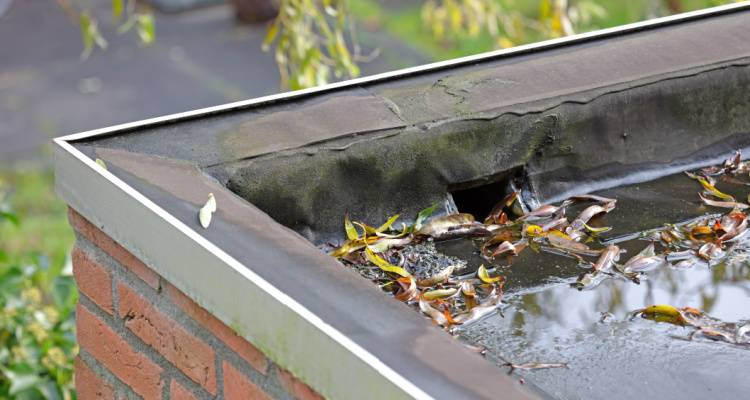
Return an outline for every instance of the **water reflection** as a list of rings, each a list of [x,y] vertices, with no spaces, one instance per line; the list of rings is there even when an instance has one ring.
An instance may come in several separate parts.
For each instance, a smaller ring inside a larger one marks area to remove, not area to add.
[[[503,317],[498,314],[464,330],[461,334],[465,340],[487,347],[488,358],[500,364],[507,362],[568,362],[570,369],[537,371],[522,374],[541,388],[560,398],[588,398],[617,397],[695,398],[701,396],[732,398],[746,396],[750,391],[750,383],[743,374],[749,354],[746,349],[704,339],[691,342],[674,339],[687,336],[689,329],[638,319],[630,320],[629,313],[652,304],[668,304],[680,307],[694,307],[724,321],[750,320],[750,234],[730,249],[722,260],[714,265],[700,263],[684,270],[670,265],[649,271],[639,285],[619,277],[608,278],[593,290],[578,291],[569,286],[583,270],[575,260],[556,254],[524,252],[508,267],[502,260],[496,267],[509,278]],[[682,174],[650,183],[615,189],[601,195],[618,198],[618,208],[598,223],[617,227],[611,238],[659,227],[666,222],[680,222],[712,211],[697,203],[695,183]],[[459,255],[477,266],[483,262],[472,243],[464,241],[443,244],[441,250],[452,255]],[[640,238],[617,242],[625,251],[620,263],[639,252],[650,243]],[[658,207],[651,203],[643,207],[644,198],[658,201]],[[665,250],[657,244],[657,253]],[[721,190],[738,191],[730,187]]]

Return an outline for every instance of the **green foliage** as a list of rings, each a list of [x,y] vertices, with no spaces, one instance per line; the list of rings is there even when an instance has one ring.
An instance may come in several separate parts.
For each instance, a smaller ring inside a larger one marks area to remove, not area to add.
[[[17,209],[18,201],[10,198],[10,185],[0,181],[0,252],[0,398],[35,399],[75,399],[73,380],[73,360],[77,350],[75,339],[75,324],[73,316],[77,295],[74,280],[59,253],[67,253],[72,239],[69,232],[61,233],[57,241],[48,242],[61,247],[50,253],[58,253],[52,258],[38,251],[28,250],[32,247],[41,248],[45,244],[32,241],[40,226],[26,227],[26,218],[18,216],[17,211],[36,211],[52,225],[64,222],[64,208],[57,204],[44,204],[51,192],[51,180],[48,174],[26,173],[11,176],[11,180],[20,190],[14,193],[14,197],[32,200]],[[56,217],[50,218],[46,212],[53,212]],[[52,233],[46,228],[40,228],[46,234]],[[31,216],[32,225],[35,218]]]
[[[122,34],[134,29],[142,45],[148,45],[152,43],[155,37],[155,25],[153,16],[148,10],[138,6],[134,0],[111,0],[112,16],[112,23],[118,26],[118,32]],[[86,1],[80,0],[57,0],[58,4],[65,10],[71,19],[77,20],[80,28],[84,49],[81,55],[81,59],[87,59],[96,47],[106,51],[108,43],[99,29],[98,20],[91,13]]]
[[[294,90],[328,83],[333,75],[338,78],[345,76],[351,77],[359,75],[359,69],[355,63],[358,53],[355,47],[354,55],[349,49],[345,35],[347,31],[353,34],[354,28],[348,15],[347,0],[281,0],[279,15],[269,27],[263,46],[267,50],[275,40],[276,44],[275,56],[279,69],[282,85]],[[348,41],[354,44],[355,38]]]
[[[269,28],[266,49],[277,37],[276,57],[282,76],[282,85],[293,90],[327,83],[331,80],[333,68],[335,77],[355,77],[359,74],[356,63],[362,59],[347,52],[347,45],[356,50],[358,43],[354,36],[347,42],[343,40],[346,31],[353,30],[354,19],[366,26],[387,31],[397,38],[411,44],[436,59],[446,59],[529,43],[643,20],[655,17],[728,3],[732,0],[635,0],[626,2],[615,0],[427,0],[420,6],[405,5],[393,8],[381,7],[375,0],[341,0],[335,1],[317,0],[281,0],[282,8],[280,15]],[[330,52],[331,48],[345,50]]]

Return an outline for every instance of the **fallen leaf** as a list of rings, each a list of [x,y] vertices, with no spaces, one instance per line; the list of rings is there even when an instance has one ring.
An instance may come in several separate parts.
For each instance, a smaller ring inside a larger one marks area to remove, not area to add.
[[[403,277],[412,277],[405,269],[391,264],[376,254],[367,246],[365,253],[367,259],[374,264],[384,271],[397,274]]]
[[[207,203],[199,210],[199,221],[201,225],[206,230],[210,224],[212,218],[212,214],[217,211],[217,205],[213,193],[209,193]]]
[[[417,281],[417,285],[421,287],[429,287],[447,281],[452,274],[455,268],[455,265],[450,265],[439,272],[427,278]]]
[[[444,314],[430,305],[429,303],[423,299],[419,299],[419,307],[422,312],[431,318],[433,322],[441,326],[446,326],[449,324],[448,320]]]
[[[349,214],[346,214],[344,220],[345,230],[347,238],[347,239],[351,240],[355,240],[359,239],[359,234],[356,228],[351,221],[348,215]]]
[[[477,271],[477,275],[482,282],[490,284],[499,282],[505,278],[503,276],[491,277],[490,277],[488,272],[484,265],[482,264]]]
[[[454,288],[448,288],[446,289],[438,289],[426,292],[422,294],[423,298],[428,301],[432,301],[438,299],[443,299],[451,297],[458,293],[458,289]]]

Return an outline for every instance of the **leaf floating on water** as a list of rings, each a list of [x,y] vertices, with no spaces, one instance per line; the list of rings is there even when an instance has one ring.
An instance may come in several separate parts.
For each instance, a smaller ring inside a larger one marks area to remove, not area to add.
[[[502,290],[495,288],[482,303],[474,307],[469,311],[458,315],[454,317],[455,324],[461,324],[465,326],[480,320],[496,312],[501,304],[502,296]]]
[[[365,254],[367,259],[374,264],[384,271],[397,274],[403,277],[412,277],[405,269],[391,264],[376,254],[368,247],[365,250]]]
[[[527,245],[527,243],[525,239],[514,244],[507,241],[504,242],[499,245],[492,254],[492,257],[495,257],[504,253],[509,253],[515,256],[519,254]]]
[[[477,271],[477,275],[482,282],[490,284],[499,282],[505,278],[501,276],[494,277],[490,277],[489,273],[483,264],[480,266]]]
[[[702,193],[698,193],[698,195],[704,204],[716,207],[725,208],[742,209],[746,209],[750,207],[750,206],[746,204],[733,201],[718,201],[712,200],[702,195]]]
[[[698,256],[705,260],[709,261],[717,259],[722,258],[725,254],[724,250],[718,245],[714,243],[705,243],[699,248],[697,252]]]
[[[715,182],[711,181],[706,177],[686,172],[689,177],[698,181],[703,187],[707,193],[723,200],[732,202],[736,200],[733,196],[726,194],[720,191],[714,186]]]
[[[108,169],[104,161],[99,158],[96,158],[95,161],[95,163],[102,167],[104,170],[108,170]]]
[[[593,289],[599,285],[603,280],[607,278],[607,275],[601,271],[593,270],[580,275],[576,282],[572,283],[570,286],[580,291]]]
[[[592,227],[585,223],[583,223],[583,227],[588,231],[594,233],[604,233],[609,231],[613,228],[611,227]]]
[[[212,218],[212,214],[217,211],[217,206],[215,198],[213,193],[209,193],[207,203],[199,210],[199,221],[201,225],[206,230],[210,224]]]
[[[595,204],[588,207],[584,210],[577,216],[566,230],[566,233],[571,234],[572,231],[578,231],[584,228],[584,225],[588,223],[594,216],[604,213],[608,213],[614,209],[617,201],[611,201],[611,202],[600,204]]]
[[[477,305],[477,293],[475,288],[473,284],[470,280],[461,281],[460,286],[462,296],[463,296],[466,309],[470,311],[472,309]]]
[[[653,320],[659,322],[664,322],[685,327],[688,324],[680,310],[675,307],[668,305],[652,305],[645,308],[634,311],[632,316],[637,316],[639,315],[643,318]]]
[[[622,272],[626,274],[637,272],[644,272],[649,271],[666,264],[666,260],[663,255],[659,256],[656,255],[654,249],[654,244],[652,243],[638,254],[627,261],[622,268]]]
[[[525,234],[528,236],[532,237],[536,237],[544,235],[544,230],[541,226],[535,225],[531,224],[533,225],[527,225],[525,228]]]
[[[507,223],[507,215],[505,215],[503,211],[506,207],[508,207],[515,202],[519,194],[519,191],[514,191],[499,202],[495,205],[489,214],[486,218],[484,222],[486,224],[503,224]],[[501,218],[504,214],[506,218]]]
[[[563,206],[546,205],[542,205],[534,210],[518,218],[519,221],[535,221],[544,219],[548,218],[552,216],[560,210]]]
[[[597,271],[609,271],[612,267],[615,262],[619,259],[620,249],[617,245],[608,245],[601,254],[600,258],[593,264],[593,269]]]
[[[594,250],[589,248],[586,244],[580,243],[568,238],[558,235],[551,234],[546,237],[552,247],[575,254],[581,254],[589,256],[595,256],[601,254],[601,250]]]

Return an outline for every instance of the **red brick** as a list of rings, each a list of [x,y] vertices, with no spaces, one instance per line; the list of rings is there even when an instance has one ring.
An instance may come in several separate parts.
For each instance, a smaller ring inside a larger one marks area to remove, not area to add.
[[[79,290],[96,304],[109,314],[113,314],[113,307],[111,277],[108,271],[103,267],[94,261],[82,250],[76,247],[72,253],[73,270],[76,282]]]
[[[227,400],[251,399],[256,400],[270,400],[271,398],[260,388],[255,384],[246,376],[236,369],[229,363],[227,361],[223,361],[223,372],[224,398]]]
[[[234,330],[230,328],[175,287],[166,282],[163,288],[163,292],[170,300],[173,303],[179,307],[189,316],[212,333],[259,372],[265,375],[268,369],[268,361],[263,353],[242,337],[236,334]]]
[[[122,282],[118,282],[119,306],[119,314],[125,321],[125,326],[138,336],[141,340],[152,347],[179,369],[192,380],[199,384],[212,394],[216,394],[216,377],[214,364],[215,354],[212,347],[198,338],[192,335],[175,321],[158,310],[146,299]]]
[[[102,378],[92,371],[89,367],[80,357],[76,357],[75,362],[75,385],[77,393],[77,398],[82,400],[97,399],[115,399],[115,394],[113,388],[102,379]]]
[[[132,271],[136,275],[154,289],[158,290],[160,286],[160,278],[158,274],[149,268],[136,257],[70,207],[68,215],[70,224],[73,228],[87,239],[112,257],[125,267]]]
[[[296,399],[301,400],[321,400],[325,398],[319,394],[313,389],[289,372],[280,368],[277,368],[277,375],[280,385],[290,394]]]
[[[161,379],[162,368],[153,362],[146,356],[131,347],[114,331],[103,321],[79,304],[77,308],[77,336],[79,345],[105,366],[110,371],[135,392],[145,399],[160,399],[163,383]]]
[[[173,379],[170,386],[170,398],[173,400],[198,400],[190,391]]]

